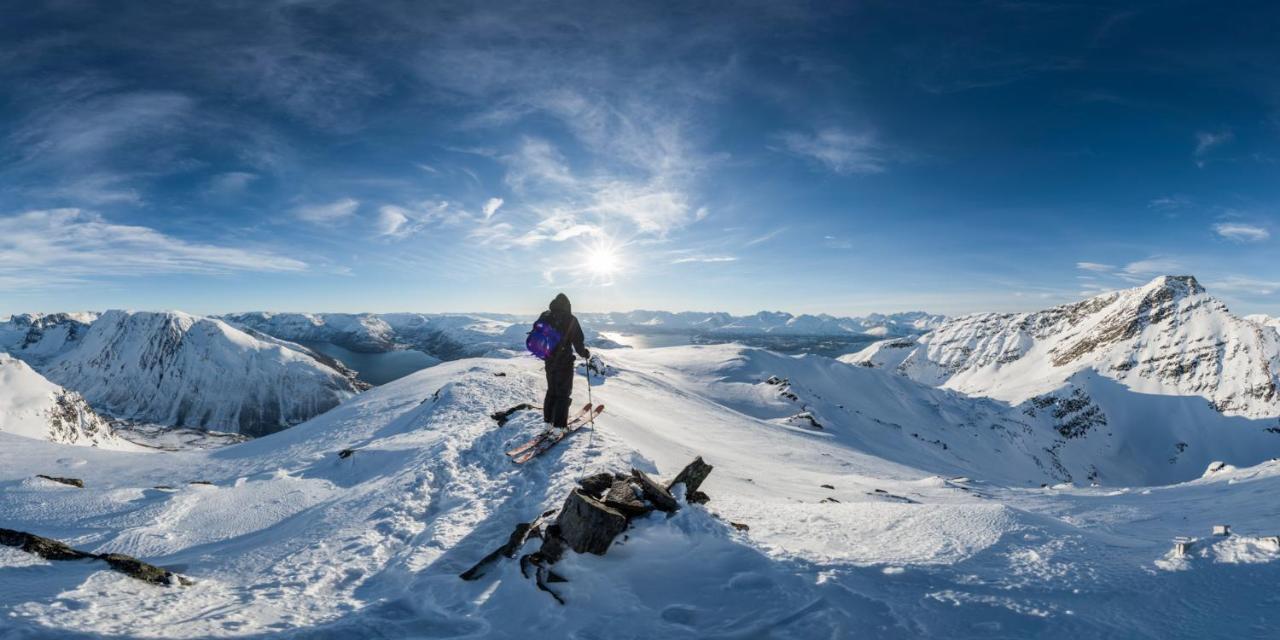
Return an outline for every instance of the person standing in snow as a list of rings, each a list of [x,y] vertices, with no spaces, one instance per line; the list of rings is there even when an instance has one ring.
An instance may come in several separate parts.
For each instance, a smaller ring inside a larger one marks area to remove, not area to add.
[[[540,320],[550,323],[563,337],[558,345],[545,359],[545,369],[547,381],[547,391],[544,400],[544,422],[558,429],[566,429],[570,408],[574,374],[574,352],[586,360],[591,356],[584,344],[584,335],[576,317],[571,314],[571,303],[565,294],[559,293],[551,302],[548,310],[542,313]]]

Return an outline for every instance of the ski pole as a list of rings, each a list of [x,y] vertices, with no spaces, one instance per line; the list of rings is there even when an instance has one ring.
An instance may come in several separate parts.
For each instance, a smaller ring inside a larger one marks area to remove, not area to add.
[[[594,436],[594,405],[592,397],[591,380],[591,362],[589,357],[584,368],[584,373],[587,379],[589,404],[590,404],[592,408],[588,418],[591,429],[591,433],[589,439],[589,446],[593,444]]]

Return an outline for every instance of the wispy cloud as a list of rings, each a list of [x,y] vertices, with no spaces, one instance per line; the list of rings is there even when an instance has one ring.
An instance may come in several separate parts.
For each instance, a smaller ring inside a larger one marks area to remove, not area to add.
[[[1155,210],[1165,211],[1169,211],[1187,208],[1191,205],[1191,199],[1185,195],[1177,194],[1156,197],[1148,203],[1148,207]]]
[[[430,228],[454,228],[478,221],[487,221],[489,217],[473,215],[453,202],[445,200],[426,200],[419,202],[402,205],[391,204],[380,206],[375,223],[375,233],[379,236],[397,238],[412,236]]]
[[[359,208],[360,202],[353,198],[343,198],[332,202],[304,205],[293,209],[293,215],[299,219],[311,223],[321,225],[333,225],[346,221],[353,217]]]
[[[704,263],[724,263],[737,261],[738,257],[728,256],[692,256],[675,259],[671,264]]]
[[[1270,232],[1265,228],[1251,224],[1228,222],[1214,224],[1212,228],[1216,234],[1226,239],[1242,243],[1263,241],[1270,238]]]
[[[743,245],[746,247],[752,247],[769,241],[788,230],[787,226],[779,228],[749,240]]]
[[[1076,264],[1077,269],[1093,272],[1104,273],[1114,271],[1115,267],[1112,265],[1100,263],[1083,261]]]
[[[1280,281],[1269,280],[1238,276],[1227,276],[1210,281],[1206,286],[1212,291],[1217,290],[1240,294],[1250,294],[1264,296],[1270,296],[1280,290]]]
[[[1134,278],[1142,278],[1163,275],[1176,274],[1184,269],[1180,262],[1171,258],[1163,257],[1152,257],[1142,260],[1134,261],[1127,264],[1121,269],[1120,274]]]
[[[1222,146],[1232,141],[1235,137],[1234,132],[1229,129],[1223,129],[1215,131],[1196,131],[1195,138],[1196,143],[1193,155],[1196,159],[1196,165],[1202,167],[1206,164],[1204,159],[1211,150]]]
[[[490,197],[485,203],[482,209],[486,220],[493,217],[497,211],[501,208],[504,203],[504,199],[496,197]]]
[[[210,179],[208,191],[213,194],[220,195],[236,194],[244,191],[254,182],[259,179],[259,175],[251,172],[233,171],[217,174]]]
[[[18,282],[60,284],[86,281],[105,276],[135,276],[180,273],[221,274],[246,271],[293,272],[306,270],[308,266],[305,262],[266,251],[189,242],[143,226],[114,224],[99,216],[76,209],[32,211],[0,218],[0,284]]]
[[[833,249],[848,250],[853,248],[853,244],[851,240],[831,235],[825,235],[823,239],[823,246]]]
[[[832,172],[839,174],[871,174],[884,172],[890,159],[890,153],[874,134],[867,132],[851,132],[835,126],[811,132],[785,132],[777,136],[782,150],[817,162]]]

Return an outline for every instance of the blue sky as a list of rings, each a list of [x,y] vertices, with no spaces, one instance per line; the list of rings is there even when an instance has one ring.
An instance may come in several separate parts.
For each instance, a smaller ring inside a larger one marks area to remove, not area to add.
[[[860,313],[917,309],[948,313],[1037,309],[1169,273],[1192,273],[1236,311],[1280,314],[1277,211],[1280,193],[1280,48],[1272,32],[1280,11],[1267,3],[1103,2],[615,3],[227,2],[114,4],[61,1],[27,5],[0,24],[0,313],[113,308],[178,308],[201,313],[256,309],[352,311],[535,311],[560,289],[586,310],[648,309]]]

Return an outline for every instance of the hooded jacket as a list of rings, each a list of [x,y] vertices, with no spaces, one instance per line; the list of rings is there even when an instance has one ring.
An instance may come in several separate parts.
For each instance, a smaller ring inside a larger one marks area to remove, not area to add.
[[[589,358],[589,353],[584,344],[585,339],[584,334],[576,318],[572,315],[570,302],[565,294],[559,293],[550,303],[548,311],[543,312],[540,319],[551,323],[562,336],[562,340],[556,349],[546,360],[546,367],[572,365],[574,351],[583,358]]]

